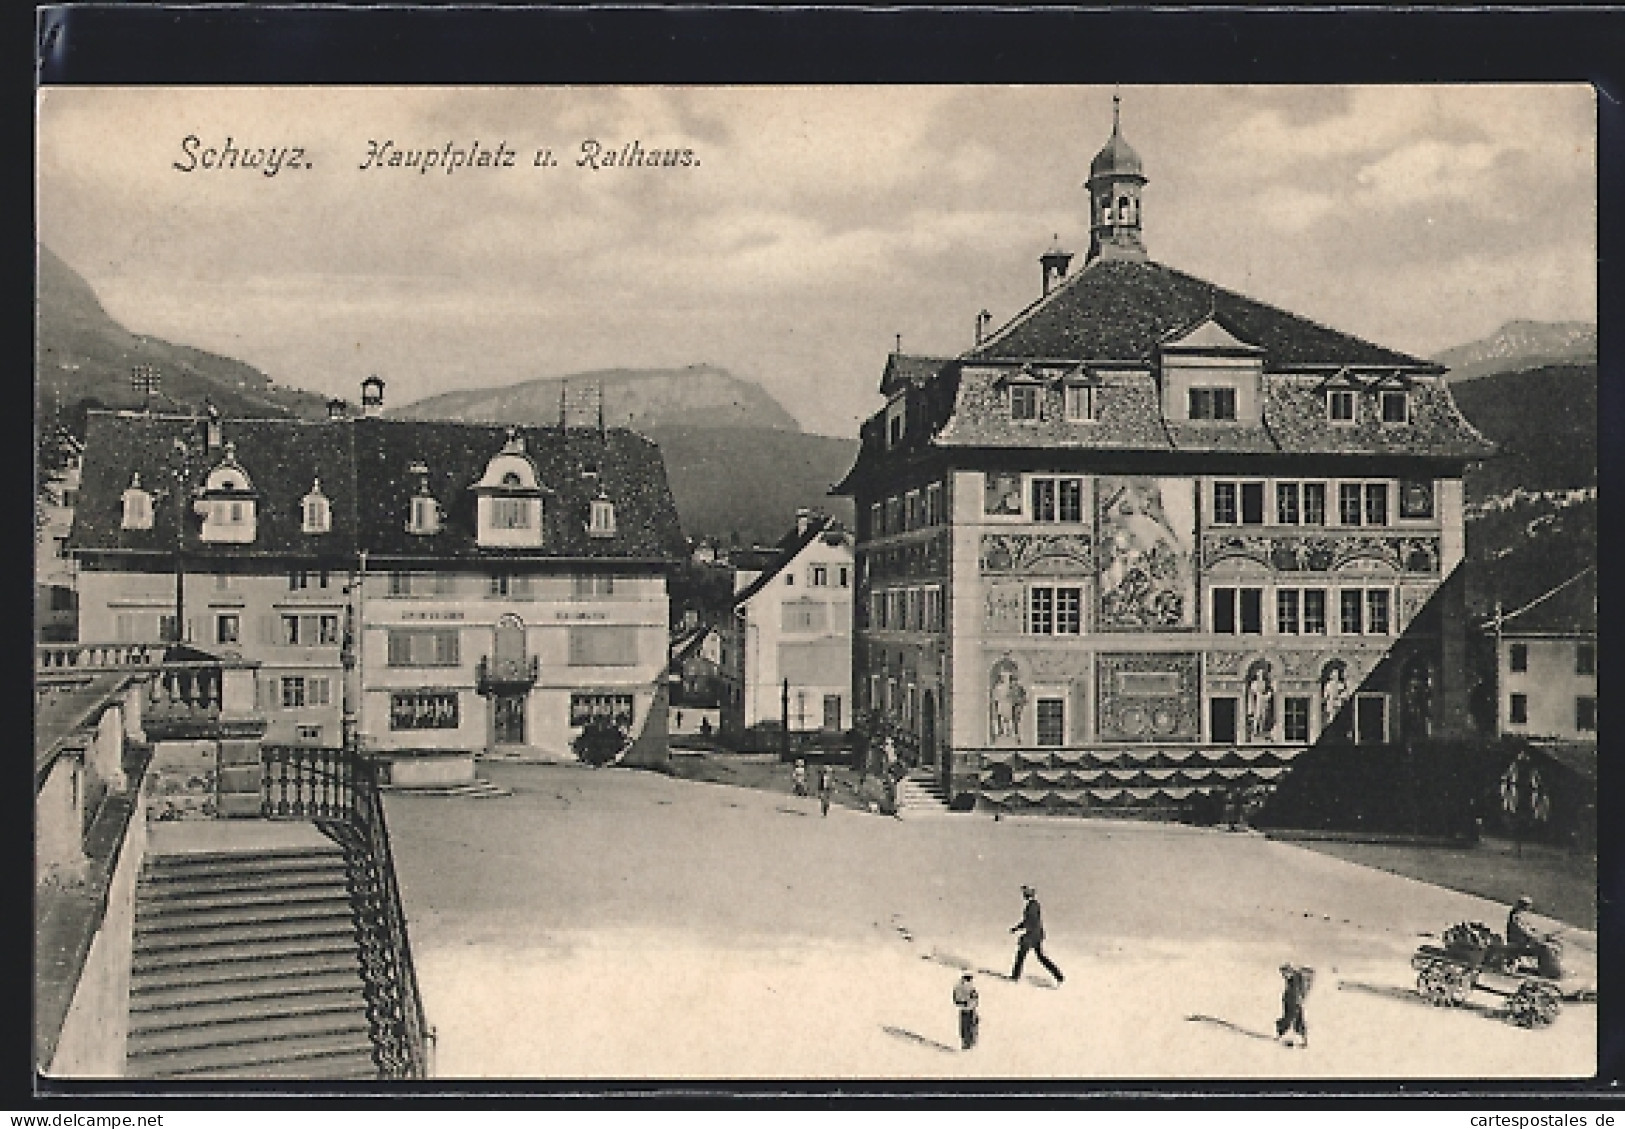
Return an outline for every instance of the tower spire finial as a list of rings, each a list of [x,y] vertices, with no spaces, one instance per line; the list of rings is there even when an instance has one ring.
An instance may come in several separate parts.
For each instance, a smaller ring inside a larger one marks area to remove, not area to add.
[[[1120,109],[1121,101],[1120,88],[1114,88],[1113,103],[1113,130],[1114,134],[1120,132]]]

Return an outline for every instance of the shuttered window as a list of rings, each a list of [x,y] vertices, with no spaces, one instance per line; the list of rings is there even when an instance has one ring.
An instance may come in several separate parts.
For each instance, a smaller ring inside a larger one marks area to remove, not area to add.
[[[388,665],[394,667],[455,666],[460,662],[460,637],[456,629],[391,629],[388,634]]]
[[[630,626],[582,626],[569,629],[568,664],[572,666],[634,666],[638,660],[638,628]]]

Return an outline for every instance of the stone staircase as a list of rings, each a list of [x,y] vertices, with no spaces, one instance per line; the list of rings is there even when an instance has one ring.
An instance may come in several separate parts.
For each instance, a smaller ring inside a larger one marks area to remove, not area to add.
[[[897,795],[902,819],[925,818],[955,815],[949,807],[932,770],[916,768],[898,782]]]
[[[274,1078],[333,1079],[377,1078],[344,854],[334,845],[247,851],[211,851],[149,856],[138,885],[126,1074],[131,1077],[177,1079]]]

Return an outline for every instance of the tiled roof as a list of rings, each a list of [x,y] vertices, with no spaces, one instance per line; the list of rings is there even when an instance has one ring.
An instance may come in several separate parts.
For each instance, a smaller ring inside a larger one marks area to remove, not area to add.
[[[1215,315],[1241,339],[1267,349],[1265,368],[1275,370],[1316,366],[1360,365],[1442,373],[1442,367],[1353,337],[1155,262],[1099,259],[1082,269],[1041,301],[1028,308],[985,342],[965,355],[966,360],[1149,360],[1161,338]]]
[[[1507,610],[1503,617],[1501,631],[1504,636],[1560,634],[1596,635],[1597,629],[1597,570],[1590,568],[1520,608]]]
[[[1360,400],[1357,423],[1332,425],[1327,419],[1327,388],[1345,388],[1353,385],[1313,377],[1272,375],[1265,378],[1265,422],[1282,451],[1308,453],[1410,453],[1480,458],[1492,454],[1496,448],[1459,411],[1442,377],[1421,377],[1404,382],[1409,394],[1407,422],[1381,424],[1376,394],[1355,388]],[[1387,383],[1382,387],[1397,389],[1402,385]]]
[[[1006,396],[996,386],[997,376],[988,369],[969,369],[960,372],[958,401],[946,425],[937,433],[936,442],[944,446],[1016,446],[1042,448],[1168,449],[1171,443],[1161,421],[1158,388],[1148,371],[1103,374],[1097,385],[1098,420],[1091,422],[1071,422],[1065,417],[1062,388],[1048,385],[1040,390],[1040,418],[1033,421],[1013,421]]]
[[[365,418],[355,421],[355,461],[362,521],[360,548],[372,554],[392,556],[480,557],[526,556],[630,558],[679,558],[687,553],[659,450],[653,442],[627,430],[518,428],[545,492],[543,550],[481,548],[475,541],[476,496],[469,490],[504,444],[508,429],[488,425]],[[407,468],[418,461],[428,466],[430,489],[444,511],[442,530],[431,537],[409,533],[404,523],[417,482]],[[610,537],[590,537],[586,531],[591,502],[601,487],[615,506],[616,534]]]
[[[895,353],[890,354],[880,385],[880,394],[889,395],[902,383],[917,387],[923,386],[939,373],[950,361],[944,358],[935,358]]]
[[[675,559],[686,549],[658,448],[645,438],[621,429],[520,429],[547,492],[545,545],[538,550],[480,548],[474,543],[475,498],[468,488],[506,441],[507,429],[493,426],[363,418],[333,421],[225,420],[221,429],[258,495],[256,539],[249,545],[201,544],[194,521],[185,522],[188,554],[227,557],[349,557],[358,552],[423,557],[549,557]],[[69,549],[175,551],[174,471],[177,441],[191,441],[191,481],[196,486],[224,452],[201,454],[201,422],[187,417],[92,412],[82,482]],[[406,469],[416,461],[429,467],[431,489],[445,511],[441,532],[430,536],[410,535],[404,527],[416,479]],[[152,530],[122,529],[122,495],[136,472],[144,489],[170,492],[156,500]],[[317,477],[330,504],[331,532],[302,533],[302,500]],[[615,507],[616,534],[605,538],[587,536],[588,506],[601,485]],[[596,480],[582,473],[589,462],[598,468]]]
[[[356,514],[352,461],[353,429],[344,421],[228,420],[222,422],[222,439],[234,443],[236,459],[244,468],[258,494],[256,539],[252,545],[202,544],[197,535],[198,526],[190,513],[183,515],[187,553],[228,557],[259,556],[349,556],[355,552]],[[81,485],[69,549],[120,549],[172,553],[176,547],[175,472],[183,463],[177,444],[188,443],[191,486],[200,487],[208,470],[224,458],[223,449],[204,453],[202,421],[183,416],[93,412],[89,417]],[[123,530],[122,494],[138,472],[143,490],[163,494],[154,501],[152,529]],[[330,504],[331,531],[323,534],[302,533],[302,501],[317,477]]]

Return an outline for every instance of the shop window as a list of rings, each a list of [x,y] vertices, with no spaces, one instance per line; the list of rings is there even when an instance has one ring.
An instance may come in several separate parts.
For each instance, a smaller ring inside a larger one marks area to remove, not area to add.
[[[459,695],[455,692],[416,691],[391,694],[390,729],[396,731],[436,729],[455,729],[459,727]]]

